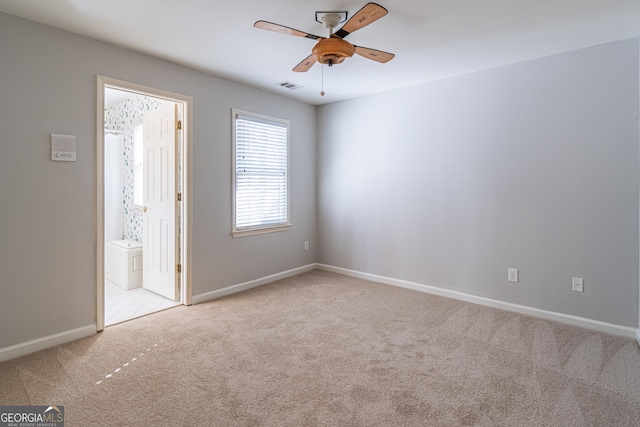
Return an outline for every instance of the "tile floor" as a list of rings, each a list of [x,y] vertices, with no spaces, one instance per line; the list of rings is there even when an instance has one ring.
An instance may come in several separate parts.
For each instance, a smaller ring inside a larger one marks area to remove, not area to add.
[[[179,305],[180,303],[163,297],[141,287],[135,289],[125,290],[105,279],[105,325],[107,326],[157,311]]]

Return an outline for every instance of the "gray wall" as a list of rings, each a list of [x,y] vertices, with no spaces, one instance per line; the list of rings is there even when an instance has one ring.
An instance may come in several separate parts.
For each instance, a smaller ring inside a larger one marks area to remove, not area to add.
[[[318,107],[318,223],[320,263],[462,291],[466,293],[631,327],[638,326],[638,204],[639,200],[638,75],[638,39],[633,39],[506,66],[410,88]],[[571,292],[572,276],[585,278],[585,293]],[[520,268],[520,283],[507,282],[507,267]]]
[[[96,321],[96,75],[102,75],[192,96],[194,100],[193,131],[193,291],[195,295],[316,262],[315,134],[316,128],[315,107],[208,75],[177,65],[10,16],[0,14],[0,155],[0,327],[0,349],[5,347],[91,324]],[[291,211],[293,226],[291,231],[236,239],[231,238],[231,107],[284,118],[291,120]],[[77,163],[51,162],[50,157],[50,133],[74,134],[78,140]],[[303,251],[304,240],[312,242],[310,252]]]

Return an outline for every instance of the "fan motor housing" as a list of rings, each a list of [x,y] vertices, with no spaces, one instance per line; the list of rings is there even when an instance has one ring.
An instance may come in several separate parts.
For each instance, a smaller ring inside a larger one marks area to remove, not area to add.
[[[334,37],[320,40],[313,48],[312,53],[320,64],[329,64],[329,65],[342,63],[345,59],[354,55],[355,51],[355,47],[350,43],[340,38]]]

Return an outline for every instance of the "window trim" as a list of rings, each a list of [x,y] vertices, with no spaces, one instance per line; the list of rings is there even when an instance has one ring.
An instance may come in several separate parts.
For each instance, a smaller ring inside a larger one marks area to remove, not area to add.
[[[232,149],[231,170],[232,174],[231,181],[232,186],[231,190],[232,202],[231,206],[232,210],[232,229],[231,233],[233,238],[277,232],[285,231],[289,230],[292,225],[291,218],[291,203],[290,154],[290,121],[288,120],[252,112],[235,108],[232,108],[231,122],[232,132]],[[287,129],[287,157],[286,162],[287,172],[286,176],[287,194],[287,214],[286,223],[282,224],[262,226],[255,226],[238,229],[236,227],[236,117],[243,116],[254,118],[258,121],[262,120],[270,122],[283,123]]]

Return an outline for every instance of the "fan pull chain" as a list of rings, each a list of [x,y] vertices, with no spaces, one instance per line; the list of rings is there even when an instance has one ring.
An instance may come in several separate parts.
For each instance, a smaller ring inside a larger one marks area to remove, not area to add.
[[[323,96],[325,95],[325,93],[323,89],[324,80],[323,78],[324,64],[321,64],[321,90],[320,95]]]

